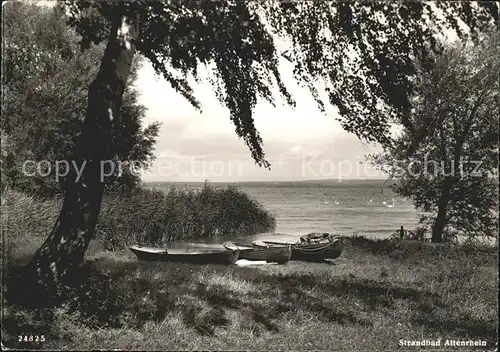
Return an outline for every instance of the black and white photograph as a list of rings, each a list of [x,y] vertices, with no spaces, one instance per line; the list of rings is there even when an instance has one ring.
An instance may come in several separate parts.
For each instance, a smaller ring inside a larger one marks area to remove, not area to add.
[[[2,2],[1,109],[1,350],[257,351],[498,351],[499,231],[500,1],[186,0],[19,0]]]

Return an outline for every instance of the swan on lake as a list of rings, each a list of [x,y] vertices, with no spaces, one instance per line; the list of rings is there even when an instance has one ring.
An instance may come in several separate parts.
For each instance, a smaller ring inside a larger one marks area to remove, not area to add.
[[[341,203],[337,200],[336,199],[333,195],[331,198],[332,202],[336,205],[340,204]]]
[[[391,208],[393,208],[395,206],[395,202],[393,197],[392,199],[392,204],[387,204],[387,203],[385,200],[383,203],[386,207]]]

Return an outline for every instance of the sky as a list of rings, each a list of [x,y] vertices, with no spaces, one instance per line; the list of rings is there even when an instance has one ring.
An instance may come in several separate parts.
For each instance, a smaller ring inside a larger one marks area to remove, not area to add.
[[[283,81],[297,103],[296,108],[291,108],[278,98],[275,107],[266,102],[259,102],[254,112],[255,124],[263,140],[266,157],[271,164],[271,170],[256,165],[243,141],[237,137],[227,109],[217,100],[209,83],[193,84],[196,98],[202,103],[202,113],[196,110],[162,78],[155,75],[153,68],[145,59],[135,86],[141,91],[139,102],[148,109],[144,124],[157,121],[162,124],[154,152],[156,159],[151,169],[141,176],[144,182],[161,182],[165,181],[198,182],[208,180],[216,182],[269,181],[287,181],[325,179],[364,179],[387,178],[385,174],[365,162],[365,155],[382,151],[380,146],[360,141],[355,135],[348,133],[342,129],[335,109],[330,107],[325,114],[320,111],[308,90],[297,85],[292,76],[293,65],[282,58],[280,62],[280,71]],[[445,30],[440,40],[451,41],[458,39],[453,31]],[[53,2],[36,0],[39,5],[52,6]],[[287,48],[286,43],[280,43],[278,38],[277,47]],[[274,97],[280,97],[276,89]]]
[[[145,124],[157,121],[162,123],[155,150],[156,159],[151,170],[143,174],[142,179],[147,182],[177,181],[186,182],[199,182],[207,180],[215,182],[270,181],[289,181],[327,179],[371,179],[388,178],[385,174],[366,163],[365,155],[382,151],[381,146],[362,141],[342,128],[335,108],[327,106],[326,114],[321,112],[308,89],[298,86],[292,75],[293,65],[281,57],[280,62],[280,72],[283,82],[298,104],[295,108],[288,107],[275,89],[276,107],[264,101],[259,102],[254,111],[255,125],[263,140],[264,151],[271,166],[270,170],[256,165],[243,141],[237,137],[227,109],[216,98],[210,83],[193,84],[196,98],[201,102],[202,112],[197,111],[161,77],[156,76],[152,67],[146,59],[135,84],[141,93],[140,103],[148,108]],[[449,43],[459,39],[454,31],[447,29],[437,39]],[[275,37],[278,51],[283,51],[289,46]],[[393,128],[391,133],[397,133],[399,129]]]
[[[176,181],[189,182],[209,180],[213,182],[272,181],[287,181],[321,179],[355,179],[384,178],[384,174],[363,163],[366,154],[381,151],[380,147],[373,144],[362,143],[356,136],[343,130],[337,118],[336,109],[329,107],[325,115],[319,110],[308,89],[297,85],[292,76],[292,65],[283,59],[279,64],[283,80],[298,105],[294,108],[289,107],[276,93],[276,107],[262,100],[258,103],[254,112],[255,124],[262,137],[267,160],[271,163],[271,170],[256,165],[242,139],[238,138],[229,117],[229,111],[216,98],[211,85],[207,82],[193,85],[196,98],[201,102],[202,112],[196,110],[162,78],[157,76],[149,63],[145,62],[139,73],[136,86],[141,93],[139,102],[148,108],[145,123],[161,122],[162,126],[157,140],[155,152],[156,159],[151,170],[143,174],[143,181],[148,182]]]

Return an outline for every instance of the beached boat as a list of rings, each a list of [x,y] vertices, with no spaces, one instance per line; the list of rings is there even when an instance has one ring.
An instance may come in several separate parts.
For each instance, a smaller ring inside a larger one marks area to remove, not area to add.
[[[290,260],[292,252],[291,250],[291,246],[262,247],[262,248],[250,246],[238,245],[231,242],[226,242],[223,244],[226,249],[237,247],[239,250],[239,259],[244,259],[252,261],[258,261],[275,262],[279,264],[284,264]]]
[[[338,236],[321,234],[321,237],[317,234],[310,234],[302,236],[296,243],[288,243],[268,241],[255,241],[251,243],[258,248],[265,248],[282,247],[290,245],[292,250],[291,260],[314,261],[322,261],[325,259],[333,259],[337,258],[341,255],[343,246],[342,239]]]
[[[299,244],[305,244],[328,243],[333,242],[334,238],[335,239],[340,237],[337,235],[333,235],[329,233],[322,233],[314,232],[301,236],[298,241]]]
[[[292,260],[315,261],[321,261],[325,259],[336,259],[341,255],[343,246],[341,238],[337,238],[330,242],[326,243],[304,244],[299,244],[292,247]]]
[[[222,249],[203,250],[197,249],[164,249],[135,245],[128,248],[137,256],[138,260],[149,261],[158,261],[179,262],[183,262],[197,264],[218,264],[229,265],[233,264],[238,260],[239,252],[237,247]]]

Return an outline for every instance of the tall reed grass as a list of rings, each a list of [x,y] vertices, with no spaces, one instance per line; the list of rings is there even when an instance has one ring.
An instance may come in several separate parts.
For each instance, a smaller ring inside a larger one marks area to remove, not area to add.
[[[206,184],[202,189],[196,190],[172,186],[166,191],[140,189],[122,192],[117,191],[107,196],[104,202],[99,223],[99,238],[103,240],[107,249],[121,248],[125,245],[131,243],[139,243],[151,245],[158,245],[172,240],[189,239],[207,239],[221,235],[248,234],[273,230],[275,226],[274,216],[264,209],[261,204],[243,192],[234,187],[218,188]]]
[[[208,239],[214,236],[237,234],[248,234],[273,230],[275,226],[274,216],[264,209],[260,203],[250,198],[243,192],[234,187],[217,188],[207,184],[198,191],[186,188],[172,187],[165,191],[140,188],[133,190],[113,190],[104,197],[97,227],[96,239],[105,250],[118,250],[134,243],[153,245],[160,245],[172,240],[189,239]],[[52,229],[62,203],[61,198],[41,199],[11,190],[2,193],[1,216],[3,234],[8,247],[18,247],[22,244],[34,243],[38,245]]]

